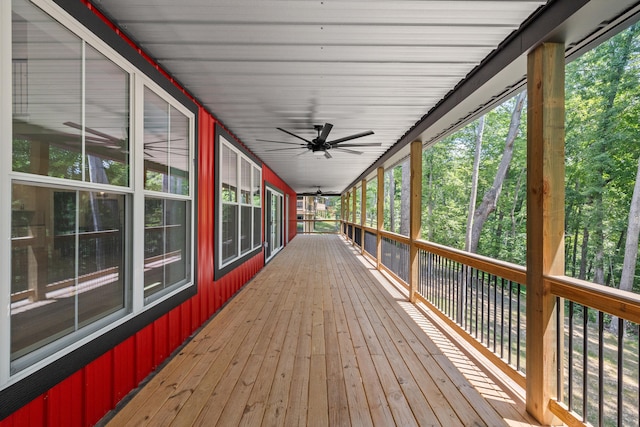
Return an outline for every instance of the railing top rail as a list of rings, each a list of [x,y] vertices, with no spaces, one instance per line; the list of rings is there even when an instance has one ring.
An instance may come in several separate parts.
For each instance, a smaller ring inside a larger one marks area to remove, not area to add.
[[[585,306],[640,324],[640,294],[625,291],[566,276],[545,276],[544,280],[549,284],[551,292],[555,295]],[[445,257],[452,260],[503,278],[525,285],[527,272],[525,267],[456,249],[450,248],[436,243],[418,240],[414,242],[417,248]],[[409,237],[381,229],[380,235],[407,244],[411,243]],[[377,233],[376,229],[365,226],[364,229],[373,233]],[[360,225],[348,223],[359,227]]]
[[[545,276],[544,280],[549,285],[551,293],[555,295],[572,301],[585,306],[640,324],[640,295],[634,293],[613,288],[566,276]]]
[[[378,229],[365,225],[361,227],[366,231],[376,234]]]
[[[519,265],[456,249],[448,247],[436,243],[419,240],[414,243],[419,248],[447,258],[452,260],[486,272],[521,284],[526,286],[526,268]]]
[[[392,232],[384,230],[381,230],[380,233],[382,237],[386,237],[405,244],[410,244],[410,238],[407,236],[402,235]]]

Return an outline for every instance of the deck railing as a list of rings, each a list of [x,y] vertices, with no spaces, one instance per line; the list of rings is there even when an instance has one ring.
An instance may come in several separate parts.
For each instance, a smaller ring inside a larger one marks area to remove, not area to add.
[[[297,232],[300,234],[337,234],[341,232],[341,221],[337,219],[297,219]]]
[[[615,426],[640,425],[640,384],[639,353],[640,295],[568,277],[545,277],[552,294],[556,295],[564,311],[562,334],[557,340],[557,353],[563,355],[563,363],[559,369],[557,389],[558,400],[552,403],[552,410],[562,416],[568,416],[596,426]]]
[[[640,425],[640,373],[639,364],[640,332],[640,295],[563,276],[544,278],[557,300],[557,353],[561,357],[557,369],[557,398],[549,402],[552,412],[567,424],[586,423],[599,426],[613,426]],[[526,389],[526,269],[520,266],[423,241],[412,242],[405,236],[345,222],[345,229],[353,233],[344,235],[356,245],[351,236],[358,230],[365,234],[363,251],[373,259],[377,258],[377,238],[381,240],[380,264],[382,268],[408,288],[411,244],[415,245],[418,255],[417,297],[511,378]]]

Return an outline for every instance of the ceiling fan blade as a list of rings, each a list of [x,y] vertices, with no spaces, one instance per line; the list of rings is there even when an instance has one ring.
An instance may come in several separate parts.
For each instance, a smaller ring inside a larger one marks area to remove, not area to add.
[[[371,143],[351,144],[346,144],[334,145],[332,142],[332,147],[340,148],[349,147],[378,147],[382,145],[381,143]]]
[[[277,143],[284,144],[292,145],[303,146],[304,144],[299,143],[295,143],[282,141],[270,140],[260,139],[256,139],[256,141],[265,142]]]
[[[325,150],[324,153],[325,158],[329,159],[332,158],[332,157],[329,152]]]
[[[366,136],[374,134],[374,132],[370,130],[368,131],[363,132],[331,141],[328,142],[332,145],[339,144],[339,143],[347,141]]]
[[[289,150],[308,149],[305,147],[288,147],[286,148],[282,148],[272,149],[264,150],[267,152],[280,151]]]
[[[85,131],[92,134],[108,140],[114,142],[118,142],[121,140],[115,137],[88,127],[84,127]],[[78,124],[73,122],[68,121],[63,123],[65,125],[71,127],[75,129],[82,130],[82,126]]]
[[[332,129],[333,125],[329,123],[325,123],[318,138],[318,145],[320,145],[324,144],[329,134]]]
[[[335,150],[352,154],[360,155],[364,152],[352,150],[339,147],[336,147],[331,149]]]
[[[311,144],[311,141],[308,140],[289,131],[285,129],[281,128],[277,128],[277,129],[294,137],[304,141],[308,144]]]
[[[146,145],[159,144],[166,144],[171,142],[172,143],[178,141],[182,141],[185,139],[183,138],[175,138],[177,139],[173,139],[167,140],[168,139],[154,141],[146,142],[144,143],[145,147]]]

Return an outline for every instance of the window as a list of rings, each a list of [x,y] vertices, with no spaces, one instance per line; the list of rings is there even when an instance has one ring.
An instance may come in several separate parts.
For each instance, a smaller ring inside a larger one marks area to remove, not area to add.
[[[186,283],[190,278],[190,230],[191,206],[187,196],[189,192],[189,177],[190,149],[189,118],[149,88],[145,87],[144,94],[144,135],[143,150],[144,156],[145,222],[144,249],[145,253],[144,284],[144,292],[145,302],[153,301],[166,290],[182,283]]]
[[[137,315],[155,302],[192,284],[192,197],[191,166],[193,162],[194,106],[185,107],[94,36],[69,20],[66,27],[27,0],[13,0],[11,17],[12,105],[12,126],[0,129],[3,140],[12,141],[6,149],[8,168],[0,169],[0,179],[10,193],[2,203],[12,222],[0,232],[10,243],[10,268],[1,290],[11,303],[0,307],[0,315],[11,320],[0,324],[0,335],[9,337],[10,348],[0,348],[0,388],[13,376],[54,353],[60,357],[79,347],[82,338],[111,329],[116,321]]]
[[[241,260],[261,248],[262,236],[262,196],[261,192],[262,184],[261,169],[247,154],[230,142],[232,138],[219,134],[222,130],[218,129],[219,150],[218,159],[219,166],[218,170],[220,195],[219,200],[219,251],[218,264],[219,270]]]

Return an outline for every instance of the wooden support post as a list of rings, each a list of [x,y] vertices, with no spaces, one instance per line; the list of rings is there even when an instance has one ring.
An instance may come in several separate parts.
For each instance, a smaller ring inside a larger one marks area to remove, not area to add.
[[[356,194],[357,188],[353,187],[351,194],[352,194],[351,198],[352,206],[351,218],[352,228],[352,245],[355,245],[355,236],[356,214]]]
[[[361,182],[361,213],[360,217],[361,235],[361,253],[364,254],[364,247],[365,235],[364,226],[366,222],[367,207],[366,204],[366,190],[367,182],[365,178]]]
[[[346,202],[345,201],[345,195],[343,194],[341,195],[340,216],[341,221],[340,228],[340,233],[345,236],[345,225],[344,225],[346,220],[345,209]]]
[[[377,230],[376,239],[377,246],[376,251],[376,266],[379,271],[381,267],[381,262],[382,250],[381,245],[382,241],[380,233],[383,227],[384,221],[384,167],[378,167],[377,172],[377,222],[376,226]]]
[[[544,43],[528,55],[528,81],[527,202],[527,276],[526,393],[526,410],[542,424],[555,424],[559,422],[549,410],[549,400],[556,397],[556,386],[558,359],[556,340],[556,310],[560,309],[543,278],[544,275],[563,275],[564,271],[564,98],[564,44]]]
[[[410,302],[415,303],[419,279],[419,263],[418,250],[414,242],[420,238],[421,232],[421,206],[422,184],[422,141],[412,141],[410,149],[410,247],[409,274],[409,281],[410,289],[409,298]]]

